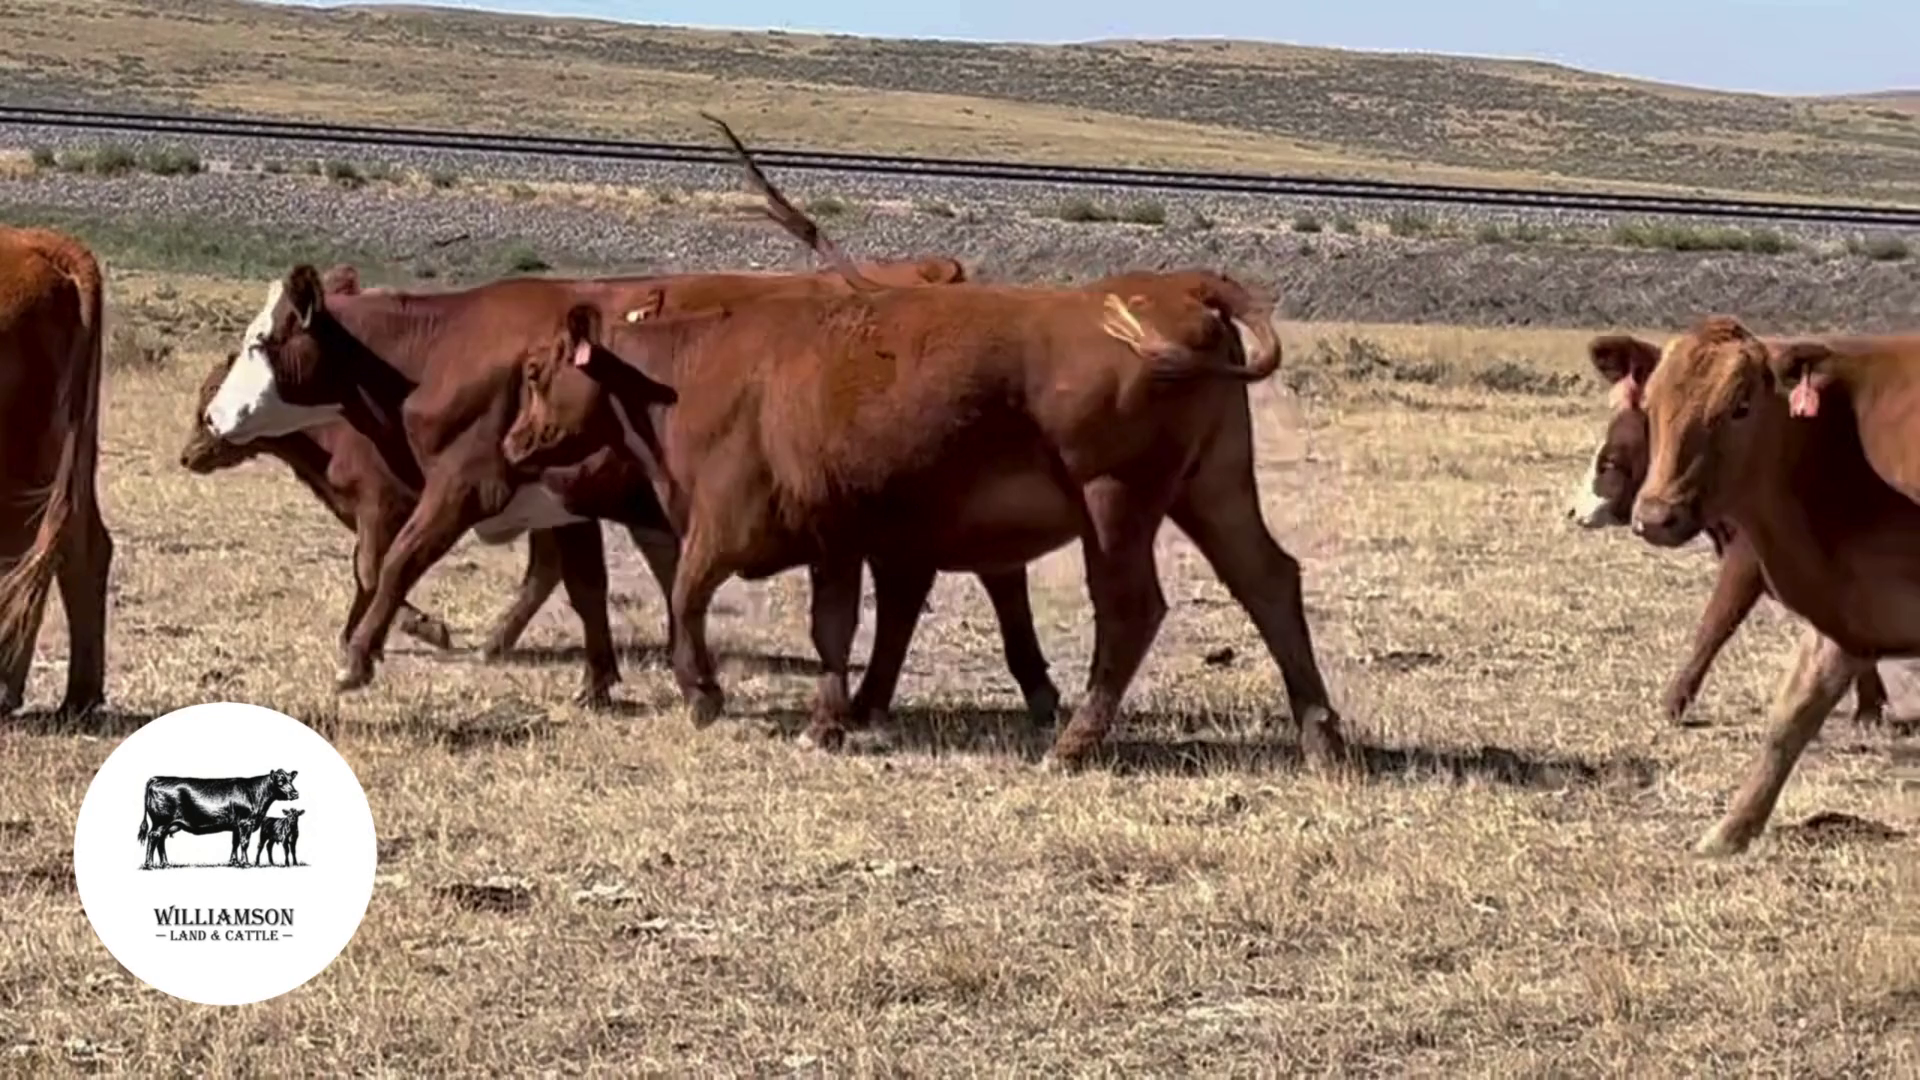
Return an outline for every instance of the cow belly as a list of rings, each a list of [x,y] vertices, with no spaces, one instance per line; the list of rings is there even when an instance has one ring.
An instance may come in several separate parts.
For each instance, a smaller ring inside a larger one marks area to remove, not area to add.
[[[931,560],[941,569],[962,571],[1020,567],[1049,553],[1078,536],[1081,507],[1080,492],[1063,489],[1043,473],[1023,473],[1012,476],[995,477],[973,484],[963,493],[940,504],[923,506],[910,520],[924,521],[926,528],[902,535],[902,550]]]
[[[501,512],[474,525],[473,531],[482,542],[491,545],[506,544],[531,530],[556,528],[591,520],[569,512],[554,493],[543,485],[528,484],[518,487]]]

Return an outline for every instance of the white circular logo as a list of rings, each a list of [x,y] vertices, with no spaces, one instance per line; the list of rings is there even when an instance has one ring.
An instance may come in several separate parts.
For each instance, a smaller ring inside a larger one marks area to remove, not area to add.
[[[289,715],[254,705],[219,701],[179,709],[146,723],[115,748],[93,778],[80,809],[74,836],[74,874],[82,907],[103,945],[134,976],[165,993],[204,1005],[256,1003],[294,990],[325,969],[354,937],[369,904],[377,860],[374,822],[364,791],[348,764],[324,737]]]

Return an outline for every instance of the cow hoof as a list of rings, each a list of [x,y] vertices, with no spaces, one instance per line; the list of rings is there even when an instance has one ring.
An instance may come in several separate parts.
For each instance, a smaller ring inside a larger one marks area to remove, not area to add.
[[[886,707],[866,704],[856,695],[847,710],[843,723],[844,728],[849,731],[864,731],[877,726],[885,726],[890,724],[891,718],[890,710]]]
[[[1061,695],[1056,687],[1049,683],[1026,696],[1026,703],[1029,717],[1036,728],[1048,728],[1057,725],[1061,699]]]
[[[424,618],[404,628],[406,632],[414,638],[439,650],[450,650],[453,645],[450,630],[442,620],[431,618]]]
[[[511,643],[497,639],[489,639],[480,651],[480,657],[484,663],[495,664],[505,660],[511,649]]]
[[[1706,858],[1725,858],[1744,854],[1751,840],[1739,836],[1724,826],[1716,826],[1698,841],[1692,848],[1694,855]]]
[[[21,696],[11,691],[0,691],[0,718],[10,715],[19,709],[24,703]]]
[[[723,698],[720,692],[716,689],[694,691],[689,697],[687,704],[690,712],[691,723],[696,728],[705,728],[716,722],[722,713]]]
[[[1303,754],[1308,760],[1324,766],[1338,766],[1350,763],[1352,752],[1340,730],[1338,717],[1332,710],[1324,706],[1314,705],[1303,710],[1300,719],[1300,741]]]
[[[600,685],[580,688],[571,698],[575,705],[591,710],[600,711],[611,709],[613,705],[613,699],[609,686]]]
[[[92,693],[82,696],[69,698],[61,703],[57,711],[57,715],[61,720],[69,721],[86,719],[103,707],[105,703],[104,696],[96,693]],[[6,711],[4,704],[0,702],[0,715],[4,715]]]
[[[1080,754],[1064,755],[1051,748],[1042,758],[1038,767],[1041,774],[1063,776],[1076,774],[1085,770],[1085,756]]]
[[[372,664],[355,665],[349,664],[339,668],[334,681],[334,687],[337,692],[347,692],[366,687],[372,680]]]
[[[847,733],[843,727],[838,724],[824,724],[816,721],[796,737],[796,745],[805,750],[815,750],[827,753],[837,753],[844,747]]]
[[[1854,724],[1859,727],[1869,729],[1877,729],[1885,726],[1886,720],[1884,710],[1880,708],[1857,709],[1853,717]]]

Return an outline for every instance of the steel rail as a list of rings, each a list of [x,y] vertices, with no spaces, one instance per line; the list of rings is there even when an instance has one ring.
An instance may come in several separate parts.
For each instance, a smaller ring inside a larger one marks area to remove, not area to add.
[[[1920,229],[1920,208],[1854,204],[1721,199],[1703,196],[1634,194],[1588,190],[1534,189],[1111,166],[1083,166],[755,147],[754,156],[767,167],[853,174],[912,176],[1160,190],[1583,211],[1625,214],[1675,215]],[[237,117],[0,105],[0,124],[33,125],[103,131],[372,146],[545,157],[724,165],[734,160],[726,149],[711,145],[571,136],[552,136]]]

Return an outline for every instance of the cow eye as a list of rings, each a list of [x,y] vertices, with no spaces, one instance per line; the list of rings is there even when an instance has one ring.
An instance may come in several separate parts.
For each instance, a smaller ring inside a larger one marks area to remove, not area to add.
[[[1747,417],[1751,409],[1751,395],[1743,395],[1735,404],[1731,412],[1732,419],[1737,421]]]

